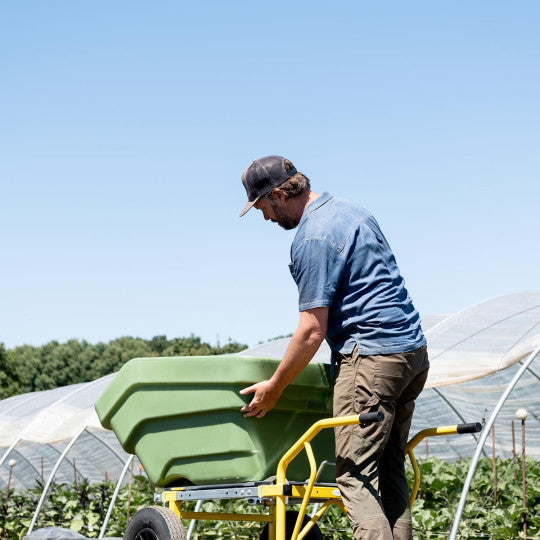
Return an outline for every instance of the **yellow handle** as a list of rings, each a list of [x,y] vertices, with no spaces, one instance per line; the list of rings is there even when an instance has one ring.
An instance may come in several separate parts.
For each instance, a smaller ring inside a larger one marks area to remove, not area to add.
[[[415,478],[413,487],[410,498],[410,508],[412,509],[419,488],[421,476],[413,450],[424,438],[434,436],[471,433],[481,432],[483,426],[477,422],[475,423],[470,423],[437,427],[425,429],[417,433],[406,445],[405,452],[410,458],[414,473]]]

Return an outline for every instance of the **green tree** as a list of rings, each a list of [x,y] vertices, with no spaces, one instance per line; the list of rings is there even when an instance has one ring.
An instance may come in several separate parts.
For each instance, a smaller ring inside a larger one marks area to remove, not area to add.
[[[14,361],[13,354],[6,350],[4,344],[0,342],[0,400],[21,392],[21,375],[18,370],[16,362]]]
[[[211,355],[236,353],[247,346],[231,340],[225,345],[212,346],[194,335],[168,340],[165,335],[159,335],[147,340],[129,336],[117,338],[106,343],[91,344],[85,340],[72,339],[62,344],[54,340],[42,346],[37,347],[24,345],[8,350],[0,343],[0,400],[15,394],[50,389],[71,384],[91,381],[119,370],[123,364],[134,358],[141,357]]]

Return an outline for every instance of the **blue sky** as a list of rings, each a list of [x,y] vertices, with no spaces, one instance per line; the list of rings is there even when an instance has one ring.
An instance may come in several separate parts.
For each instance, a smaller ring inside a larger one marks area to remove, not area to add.
[[[251,160],[268,154],[284,154],[311,179],[314,190],[354,199],[374,213],[393,248],[413,300],[422,314],[450,313],[495,296],[539,287],[540,53],[540,5],[536,2],[272,2],[20,2],[3,3],[0,9],[0,119],[0,339],[7,347],[80,337],[96,343],[124,335],[147,337],[198,335],[213,343],[232,339],[251,344],[295,330],[298,297],[287,267],[292,234],[264,221],[256,211],[237,217],[246,200],[239,175]]]

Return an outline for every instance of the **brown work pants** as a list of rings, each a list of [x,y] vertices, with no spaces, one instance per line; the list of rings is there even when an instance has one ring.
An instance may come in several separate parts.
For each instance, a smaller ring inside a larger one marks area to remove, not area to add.
[[[414,409],[414,402],[423,388],[427,377],[429,365],[426,345],[410,352],[388,355],[359,356],[356,348],[350,355],[335,355],[340,366],[334,391],[334,416],[344,416],[376,411],[383,411],[384,421],[365,426],[343,426],[335,429],[337,480],[353,531],[355,540],[409,540],[413,538],[409,505],[409,491],[405,475],[404,454]]]

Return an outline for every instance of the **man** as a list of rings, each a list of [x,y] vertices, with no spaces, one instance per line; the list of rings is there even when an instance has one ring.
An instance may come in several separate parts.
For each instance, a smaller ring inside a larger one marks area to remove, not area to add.
[[[411,539],[412,535],[408,488],[404,470],[404,449],[407,441],[415,400],[424,386],[429,366],[424,338],[418,314],[410,299],[390,248],[375,219],[364,208],[326,193],[314,193],[306,176],[298,172],[291,162],[279,156],[267,156],[251,163],[243,173],[242,179],[249,201],[240,216],[253,207],[261,211],[264,217],[286,229],[299,228],[292,244],[290,269],[299,291],[299,323],[283,358],[271,379],[242,390],[241,394],[254,394],[250,403],[242,408],[245,416],[263,417],[276,403],[284,389],[307,365],[325,337],[333,353],[332,360],[338,371],[334,392],[334,417],[381,410],[385,420],[365,427],[353,426],[335,428],[337,480],[353,531],[355,539]]]

